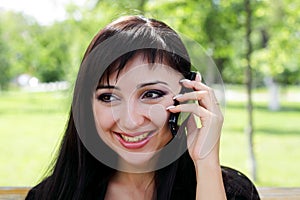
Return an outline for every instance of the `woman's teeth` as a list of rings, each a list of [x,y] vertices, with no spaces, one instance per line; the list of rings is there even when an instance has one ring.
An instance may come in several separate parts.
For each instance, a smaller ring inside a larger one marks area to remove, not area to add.
[[[127,142],[138,142],[145,139],[150,134],[148,133],[144,133],[144,134],[132,137],[131,136],[127,136],[120,134],[123,140],[125,140]]]

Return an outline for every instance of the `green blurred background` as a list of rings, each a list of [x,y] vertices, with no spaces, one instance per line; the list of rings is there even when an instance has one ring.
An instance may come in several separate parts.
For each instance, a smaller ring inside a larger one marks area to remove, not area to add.
[[[259,186],[282,186],[291,187],[300,186],[300,130],[299,126],[300,112],[300,37],[300,1],[288,0],[255,0],[251,1],[252,12],[251,37],[252,48],[251,63],[253,78],[252,88],[254,108],[253,112],[254,122],[253,146],[257,164],[256,179],[249,168],[248,141],[245,132],[247,124],[247,99],[245,86],[247,61],[246,31],[245,27],[247,16],[243,0],[229,0],[225,1],[213,0],[133,0],[87,0],[82,4],[69,3],[64,6],[66,15],[64,19],[57,20],[44,24],[32,16],[21,12],[5,10],[0,7],[0,186],[34,186],[42,177],[55,154],[64,129],[72,96],[72,89],[81,60],[86,47],[96,32],[112,20],[124,15],[140,14],[162,20],[176,30],[201,44],[208,55],[212,57],[218,68],[225,84],[226,104],[224,111],[225,120],[221,143],[221,164],[236,168],[246,174]]]

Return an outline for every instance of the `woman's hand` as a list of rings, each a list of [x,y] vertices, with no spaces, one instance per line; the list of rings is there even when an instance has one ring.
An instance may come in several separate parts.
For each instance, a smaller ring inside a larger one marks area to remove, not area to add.
[[[191,103],[181,104],[176,106],[169,109],[169,111],[176,113],[177,112],[183,112],[194,113],[190,117],[188,121],[187,127],[188,135],[188,148],[190,155],[194,162],[200,161],[207,158],[211,161],[215,161],[219,164],[219,140],[221,132],[223,121],[223,116],[220,107],[213,90],[201,82],[201,77],[198,72],[194,82],[187,79],[184,79],[180,81],[184,87],[188,88],[193,89],[193,91],[185,94],[175,96],[175,99],[181,103],[186,101],[193,100],[197,103]],[[200,118],[201,126],[199,129],[197,123]]]
[[[196,79],[192,81],[185,79],[180,81],[184,87],[192,89],[194,91],[176,96],[174,98],[182,104],[169,108],[168,110],[175,113],[180,112],[185,112],[192,113],[188,120],[187,125],[188,138],[187,138],[189,154],[194,162],[196,173],[197,186],[196,193],[196,199],[199,200],[205,199],[206,200],[222,200],[226,199],[225,189],[224,188],[219,158],[219,144],[221,131],[223,123],[223,116],[213,90],[201,82],[201,78],[200,74],[197,74]],[[182,103],[190,100],[194,100],[197,103]],[[198,129],[197,122],[200,118],[201,127]]]

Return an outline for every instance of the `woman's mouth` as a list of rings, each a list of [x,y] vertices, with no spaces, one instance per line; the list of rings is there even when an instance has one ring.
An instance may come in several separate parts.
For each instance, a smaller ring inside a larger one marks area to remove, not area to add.
[[[116,135],[120,143],[125,147],[131,149],[135,149],[140,148],[147,144],[150,139],[152,134],[153,134],[153,131],[149,132],[143,133],[142,134],[134,136],[131,136],[127,134],[116,133]]]
[[[128,136],[121,134],[120,135],[124,141],[125,140],[127,142],[138,142],[145,139],[150,133],[145,133],[137,136],[131,137],[133,136]]]

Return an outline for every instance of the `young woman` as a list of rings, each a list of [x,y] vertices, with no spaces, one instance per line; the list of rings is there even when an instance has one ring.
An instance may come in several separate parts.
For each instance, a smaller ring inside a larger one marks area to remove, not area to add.
[[[201,82],[201,76],[192,72],[189,57],[184,45],[175,31],[162,22],[138,16],[127,16],[119,19],[108,25],[95,36],[86,51],[79,71],[75,87],[72,107],[65,134],[56,160],[50,175],[30,191],[26,199],[158,199],[162,200],[171,199],[203,199],[207,200],[230,199],[259,199],[258,193],[249,179],[240,173],[232,169],[219,166],[219,140],[223,121],[223,117],[213,90]],[[188,117],[181,119],[178,113],[189,113]],[[201,122],[201,127],[197,127],[197,120]]]

